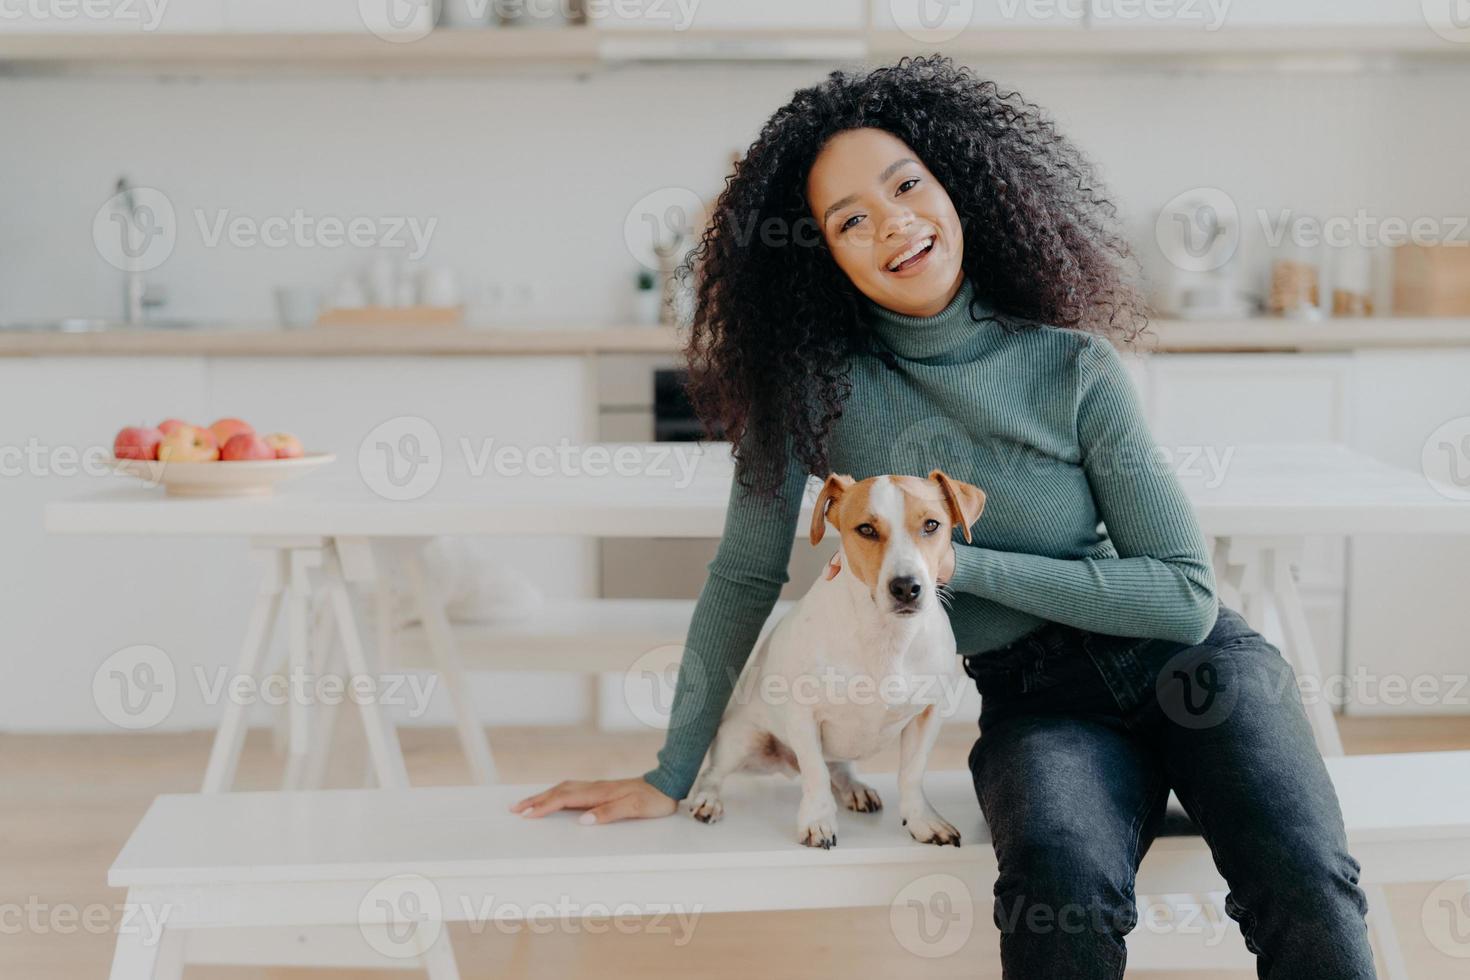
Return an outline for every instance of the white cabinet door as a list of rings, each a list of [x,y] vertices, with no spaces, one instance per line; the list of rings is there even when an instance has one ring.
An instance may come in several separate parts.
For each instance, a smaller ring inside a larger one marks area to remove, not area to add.
[[[209,665],[231,661],[246,608],[228,587],[245,570],[244,548],[198,539],[49,535],[42,525],[46,502],[95,489],[124,477],[105,475],[114,435],[124,425],[153,425],[170,416],[199,418],[205,410],[203,361],[191,358],[106,358],[0,358],[0,543],[0,619],[6,630],[0,651],[0,728],[13,731],[120,731],[109,720],[110,698],[122,696],[103,671],[99,701],[94,695],[94,678],[114,653],[138,645],[156,646],[178,667],[172,682],[159,670],[154,679],[170,702],[158,728],[200,727],[211,717],[186,667],[196,659]]]
[[[591,21],[601,29],[683,30],[727,30],[773,28],[824,29],[857,29],[864,25],[864,0],[701,0],[626,0],[616,4],[595,4],[589,10]]]
[[[1354,714],[1470,714],[1470,630],[1463,611],[1470,591],[1470,540],[1462,536],[1444,537],[1359,535],[1353,538],[1349,567],[1348,655],[1357,694],[1350,709]],[[1396,465],[1421,471],[1425,444],[1432,441],[1428,459],[1437,479],[1448,478],[1451,463],[1470,473],[1470,454],[1453,460],[1434,450],[1443,440],[1465,451],[1460,439],[1442,440],[1436,433],[1454,433],[1470,419],[1470,350],[1418,351],[1363,351],[1357,357],[1357,396],[1354,407],[1354,447]]]

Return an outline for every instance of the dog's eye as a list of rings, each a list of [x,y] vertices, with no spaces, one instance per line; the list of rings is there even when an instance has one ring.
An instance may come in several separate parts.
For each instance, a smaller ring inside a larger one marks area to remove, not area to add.
[[[861,536],[869,538],[878,538],[877,530],[869,523],[864,523],[857,526],[855,529]]]
[[[931,533],[939,529],[940,525],[940,522],[932,518],[926,520],[923,526],[925,533]]]

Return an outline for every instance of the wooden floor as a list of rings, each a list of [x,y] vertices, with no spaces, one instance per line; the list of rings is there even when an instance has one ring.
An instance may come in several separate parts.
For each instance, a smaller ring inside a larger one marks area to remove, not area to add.
[[[155,793],[196,791],[209,749],[208,733],[0,737],[0,979],[54,980],[106,977],[123,892],[105,886],[105,871]],[[996,934],[988,921],[978,924],[965,949],[946,959],[922,959],[906,953],[893,938],[886,909],[716,915],[700,918],[686,943],[667,935],[630,934],[611,929],[601,935],[564,927],[545,932],[451,929],[465,978],[579,977],[744,980],[753,974],[771,980],[834,976],[915,980],[998,977]],[[648,768],[662,739],[655,734],[608,735],[579,730],[498,728],[491,733],[504,781],[531,783],[638,773]],[[1388,752],[1470,748],[1470,718],[1343,721],[1349,752]],[[1463,978],[1470,967],[1433,949],[1418,924],[1429,886],[1390,888],[1390,899],[1414,980]],[[401,735],[415,785],[466,783],[470,779],[449,731],[406,730]],[[381,980],[384,972],[266,970],[189,967],[186,980]],[[240,788],[273,788],[281,770],[267,731],[253,731],[240,770]],[[934,768],[963,768],[973,738],[966,726],[947,726],[933,761]],[[337,758],[331,782],[351,786],[364,770],[359,749],[351,745]],[[1250,980],[1250,971],[1179,974],[1192,980]],[[869,771],[891,770],[897,757],[892,752],[863,768]],[[1136,974],[1162,980],[1165,973]]]

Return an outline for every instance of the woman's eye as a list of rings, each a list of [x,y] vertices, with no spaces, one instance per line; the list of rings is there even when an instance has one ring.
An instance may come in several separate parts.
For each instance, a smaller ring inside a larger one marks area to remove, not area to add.
[[[862,218],[862,215],[853,215],[843,222],[839,229],[839,233],[844,232],[850,228],[855,223]]]
[[[898,188],[898,193],[902,194],[913,185],[919,183],[919,178],[910,178],[903,181]]]
[[[941,523],[934,519],[927,519],[923,525],[925,533],[931,533],[939,529]]]
[[[877,532],[873,525],[864,522],[856,527],[857,532],[864,537],[873,538],[877,538]]]

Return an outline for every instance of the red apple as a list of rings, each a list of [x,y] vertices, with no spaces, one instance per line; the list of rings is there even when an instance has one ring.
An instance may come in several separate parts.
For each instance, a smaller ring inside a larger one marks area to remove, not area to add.
[[[296,458],[304,456],[304,449],[298,438],[288,433],[274,433],[264,436],[264,442],[274,450],[275,457],[279,459]]]
[[[220,459],[227,461],[268,460],[276,458],[275,450],[263,439],[253,433],[238,433],[225,442],[220,451]]]
[[[161,433],[165,436],[169,435],[181,428],[187,427],[188,423],[176,418],[169,418],[160,423],[158,427]]]
[[[159,429],[150,427],[126,427],[118,432],[114,444],[114,454],[116,458],[123,459],[157,460],[159,445],[165,435]]]
[[[251,425],[237,418],[224,418],[215,422],[209,427],[220,447],[225,446],[232,437],[239,434],[247,434],[252,435],[256,432]]]
[[[193,426],[185,425],[164,436],[158,447],[158,460],[166,462],[208,462],[219,459],[219,451],[212,434],[209,430]]]

